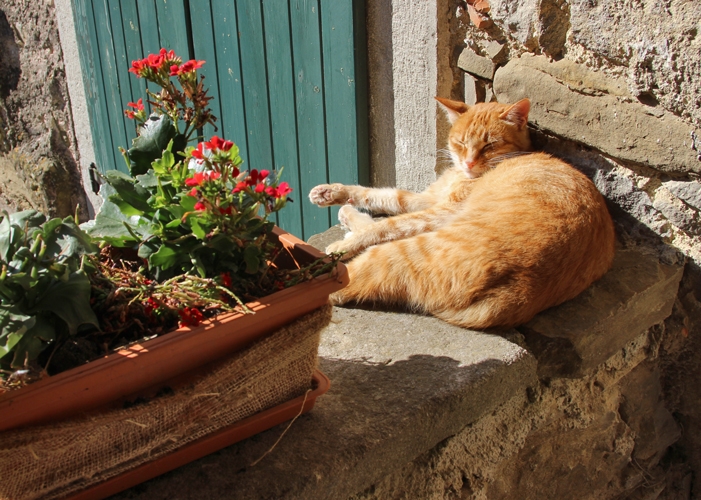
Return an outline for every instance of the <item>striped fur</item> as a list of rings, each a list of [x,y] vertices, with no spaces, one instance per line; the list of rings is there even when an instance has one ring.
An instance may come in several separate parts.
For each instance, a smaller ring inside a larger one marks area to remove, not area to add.
[[[316,186],[310,193],[310,200],[320,206],[343,204],[338,219],[352,231],[347,238],[330,246],[327,251],[344,251],[355,258],[348,263],[351,284],[331,297],[336,304],[352,301],[403,304],[465,327],[514,326],[528,321],[538,312],[575,297],[606,272],[613,261],[615,238],[613,224],[602,197],[591,181],[568,164],[544,153],[532,153],[526,122],[530,106],[526,99],[512,105],[492,103],[472,105],[438,98],[452,124],[448,147],[454,166],[422,193],[336,184]],[[356,208],[391,216],[376,220]]]

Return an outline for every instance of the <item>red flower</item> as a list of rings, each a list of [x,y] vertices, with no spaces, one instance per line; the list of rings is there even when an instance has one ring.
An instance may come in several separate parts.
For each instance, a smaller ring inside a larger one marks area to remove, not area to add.
[[[172,78],[172,76],[176,76],[180,74],[179,70],[179,66],[177,64],[175,65],[171,65],[170,68],[170,72],[169,74]]]
[[[139,78],[144,76],[143,73],[147,66],[146,61],[147,60],[134,60],[136,61],[132,61],[132,66],[129,70],[129,72],[131,72],[135,74]]]
[[[192,177],[185,180],[185,183],[187,187],[197,186],[201,185],[205,180],[205,173],[203,172],[196,172]]]
[[[249,174],[249,175],[245,181],[247,185],[252,186],[258,183],[259,175],[257,169],[252,169]]]
[[[136,113],[136,112],[129,110],[125,110],[124,113],[129,119],[135,119]]]
[[[144,109],[143,98],[139,98],[139,100],[135,103],[130,101],[127,105],[139,111],[145,110]]]
[[[240,181],[232,191],[232,193],[237,193],[246,189],[248,186],[247,182],[242,181],[241,183]]]
[[[259,176],[258,179],[262,181],[263,180],[268,177],[268,176],[270,172],[267,170],[262,170],[259,172]]]
[[[195,60],[191,60],[184,63],[180,66],[178,74],[182,74],[187,73],[193,71],[202,67],[205,62],[204,60],[199,61]]]
[[[194,205],[194,209],[198,211],[204,211],[206,210],[206,206],[203,202],[199,202],[199,201]]]
[[[193,188],[188,194],[189,196],[196,197],[198,196],[198,191],[197,189],[193,187]],[[187,185],[187,181],[191,179],[187,179],[186,182]]]
[[[222,284],[224,287],[229,288],[232,286],[232,281],[231,276],[229,272],[226,272],[221,274],[221,278]]]
[[[292,189],[287,182],[281,182],[276,189],[276,192],[274,196],[276,198],[280,198],[292,192]]]
[[[184,307],[178,311],[180,318],[180,326],[195,326],[199,325],[204,318],[202,312],[198,309],[194,307]]]
[[[264,183],[260,183],[256,185],[255,190],[256,193],[261,193],[265,190],[265,186],[266,187]]]
[[[163,55],[159,54],[150,54],[146,59],[146,63],[149,67],[155,71],[159,70],[165,60]]]
[[[228,141],[221,139],[217,136],[213,136],[210,141],[205,143],[206,147],[211,150],[219,150],[224,152],[228,152],[230,150],[234,143],[230,141]]]
[[[191,152],[191,156],[195,158],[200,160],[204,159],[204,154],[203,147],[205,146],[204,143],[199,143],[196,148]]]
[[[232,175],[234,178],[238,176],[240,173],[239,169],[236,167],[234,167],[232,173]]]
[[[232,215],[232,206],[229,206],[225,208],[219,208],[219,212],[223,215]]]
[[[272,186],[268,186],[265,190],[265,191],[267,195],[272,197],[276,197],[276,188],[275,188]]]
[[[149,297],[145,303],[143,305],[145,314],[149,317],[151,317],[154,311],[158,310],[159,304],[151,297]]]

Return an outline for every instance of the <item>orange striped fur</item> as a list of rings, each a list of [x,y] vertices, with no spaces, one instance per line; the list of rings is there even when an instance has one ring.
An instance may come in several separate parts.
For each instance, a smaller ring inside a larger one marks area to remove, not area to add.
[[[336,303],[373,301],[406,305],[464,327],[514,326],[530,320],[536,313],[575,297],[610,269],[614,253],[614,227],[603,198],[589,179],[566,163],[543,153],[532,153],[527,125],[530,102],[526,99],[511,105],[493,103],[468,106],[463,103],[437,98],[452,124],[448,147],[454,165],[422,193],[336,184],[316,186],[310,193],[310,201],[320,206],[342,204],[338,219],[351,230],[345,239],[331,245],[326,251],[344,251],[355,258],[349,262],[350,284],[331,298]],[[376,220],[355,208],[391,216]]]

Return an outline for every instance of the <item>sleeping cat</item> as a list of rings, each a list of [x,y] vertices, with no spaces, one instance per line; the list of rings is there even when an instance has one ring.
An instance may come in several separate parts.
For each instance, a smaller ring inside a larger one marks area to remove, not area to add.
[[[368,301],[406,305],[457,325],[473,328],[513,326],[529,321],[538,312],[577,296],[610,268],[613,259],[615,239],[613,224],[601,194],[588,178],[563,161],[542,153],[532,153],[527,123],[531,103],[526,98],[512,105],[493,103],[470,105],[437,97],[451,124],[448,147],[454,164],[422,193],[336,184],[315,186],[308,197],[319,206],[343,204],[338,219],[351,230],[345,239],[328,246],[327,252],[344,251],[357,256],[348,263],[351,284],[331,296],[335,304]],[[375,220],[355,207],[392,216]]]

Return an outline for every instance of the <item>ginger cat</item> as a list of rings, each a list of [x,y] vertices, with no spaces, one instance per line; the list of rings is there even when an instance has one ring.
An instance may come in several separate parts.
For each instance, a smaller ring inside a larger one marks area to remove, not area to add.
[[[345,239],[331,245],[326,252],[346,251],[350,256],[358,254],[348,265],[350,285],[331,296],[334,303],[374,301],[393,304],[404,304],[462,327],[477,328],[520,325],[541,311],[577,296],[610,268],[614,254],[615,237],[613,224],[601,194],[587,177],[563,161],[542,153],[532,153],[527,123],[531,103],[526,98],[512,105],[493,103],[470,105],[437,97],[452,124],[448,146],[454,165],[422,193],[336,184],[315,186],[308,197],[319,206],[344,204],[339,213],[340,222],[351,230]],[[377,220],[355,208],[392,216]]]

